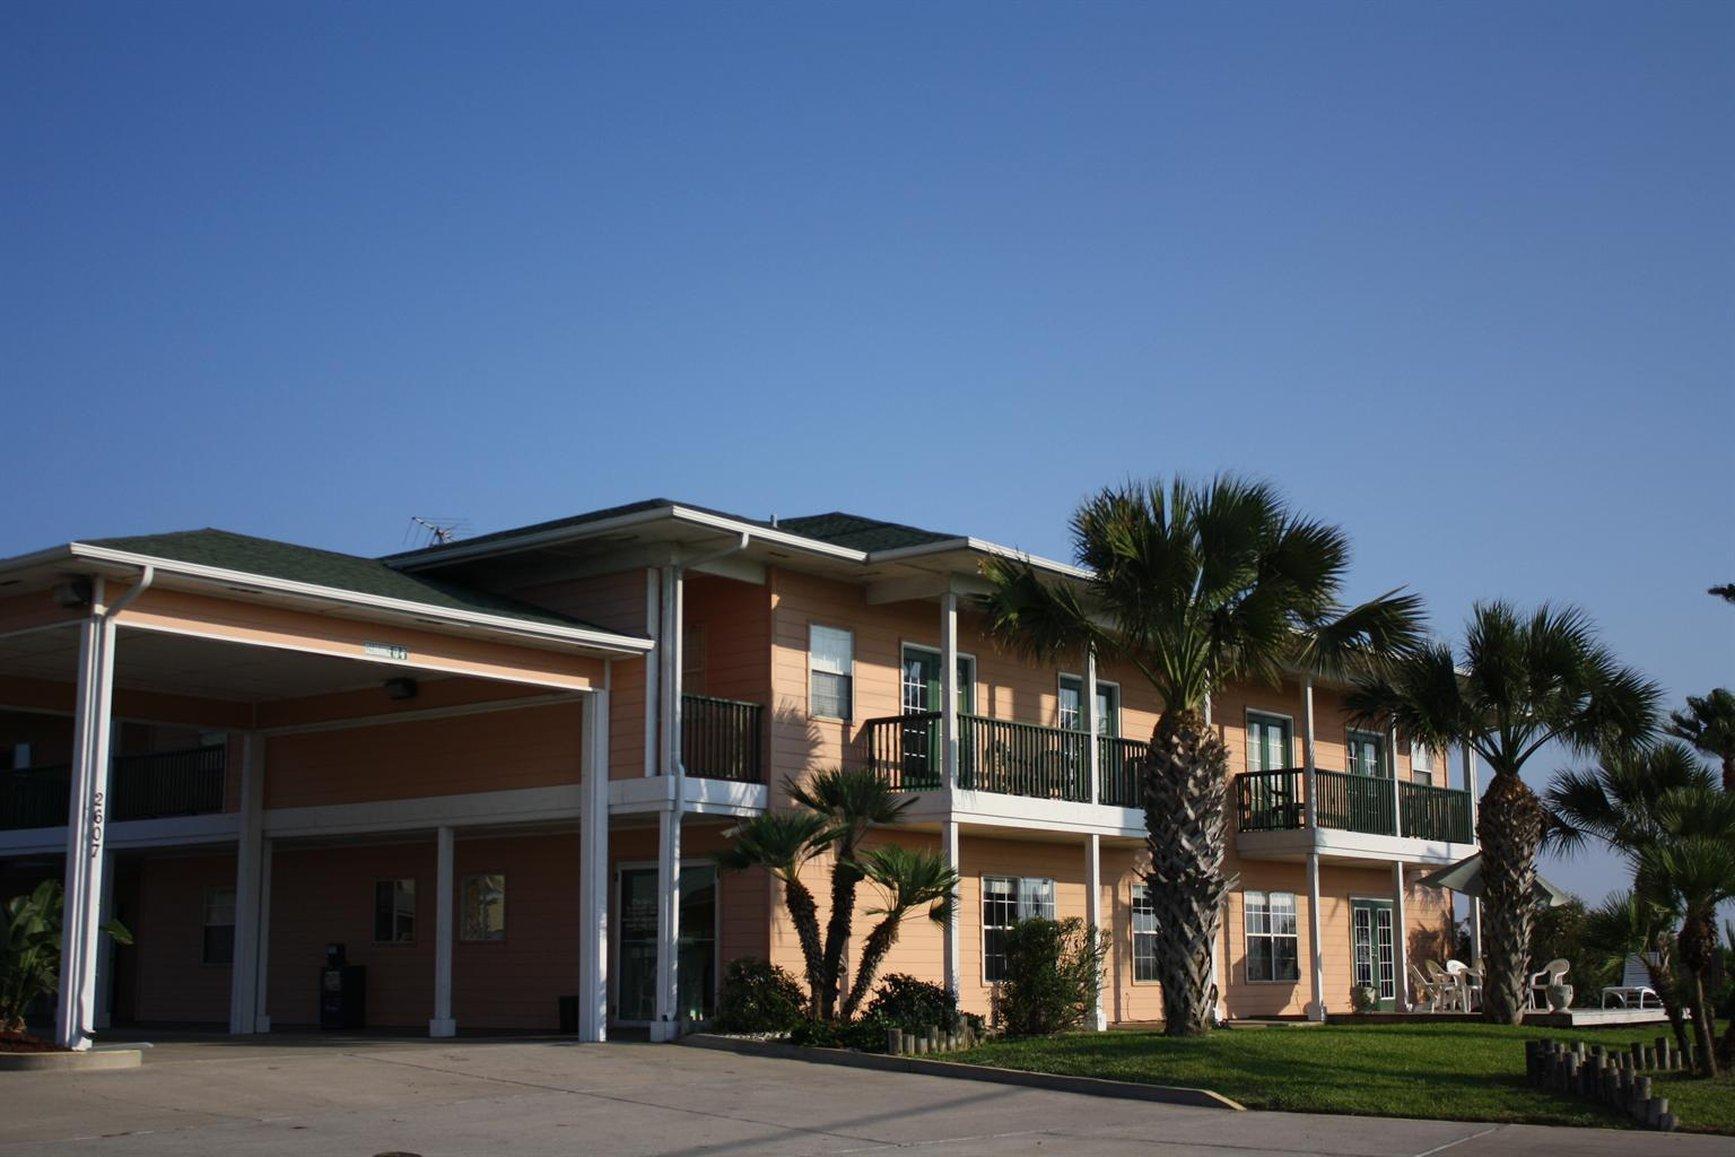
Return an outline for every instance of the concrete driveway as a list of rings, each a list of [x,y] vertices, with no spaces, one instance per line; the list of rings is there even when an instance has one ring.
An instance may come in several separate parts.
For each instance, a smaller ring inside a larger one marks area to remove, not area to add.
[[[943,1155],[1054,1152],[1089,1154],[1352,1154],[1366,1157],[1561,1153],[1575,1156],[1735,1154],[1735,1139],[1193,1109],[901,1074],[880,1073],[667,1046],[520,1041],[340,1040],[311,1036],[230,1043],[222,1037],[158,1044],[140,1070],[90,1075],[0,1074],[0,1153],[418,1155],[485,1154],[861,1154],[910,1146]]]

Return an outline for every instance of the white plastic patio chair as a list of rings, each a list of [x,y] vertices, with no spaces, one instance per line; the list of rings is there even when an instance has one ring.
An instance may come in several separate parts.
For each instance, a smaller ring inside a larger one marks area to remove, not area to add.
[[[1441,1009],[1448,1010],[1459,1007],[1462,994],[1454,978],[1437,961],[1429,960],[1424,963],[1429,978],[1439,993],[1439,1005]]]
[[[1417,1006],[1426,1005],[1428,1012],[1438,1012],[1445,994],[1443,984],[1430,980],[1416,965],[1411,964],[1409,968],[1411,984]]]
[[[1630,955],[1625,960],[1620,984],[1602,987],[1602,1007],[1608,1008],[1611,995],[1618,1000],[1621,1008],[1635,1007],[1641,1010],[1645,1008],[1645,1000],[1648,996],[1660,1008],[1662,1004],[1659,994],[1649,985],[1650,975],[1644,959],[1638,955]]]
[[[1570,969],[1570,962],[1562,957],[1548,962],[1541,971],[1531,974],[1529,990],[1529,1004],[1532,1009],[1547,1008],[1547,990],[1554,985],[1563,984]]]
[[[1457,1003],[1461,1010],[1468,1013],[1475,1011],[1480,1002],[1481,980],[1479,972],[1459,960],[1449,959],[1445,966],[1456,991]]]

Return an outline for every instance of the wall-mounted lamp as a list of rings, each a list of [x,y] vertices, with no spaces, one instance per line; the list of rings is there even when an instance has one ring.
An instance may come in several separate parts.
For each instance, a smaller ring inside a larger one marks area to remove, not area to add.
[[[387,679],[383,685],[388,697],[394,700],[408,700],[416,697],[419,689],[416,679],[405,677]]]
[[[58,606],[70,608],[88,605],[92,599],[92,583],[87,577],[77,577],[55,585],[52,589],[52,597]]]

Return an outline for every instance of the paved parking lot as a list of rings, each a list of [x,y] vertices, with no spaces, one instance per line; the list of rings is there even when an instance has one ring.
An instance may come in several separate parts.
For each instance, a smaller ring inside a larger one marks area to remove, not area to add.
[[[1735,1154],[1735,1140],[1716,1138],[1192,1109],[644,1044],[579,1045],[556,1042],[338,1040],[310,1036],[232,1043],[220,1037],[158,1044],[141,1070],[92,1075],[0,1074],[0,1153],[418,1155],[491,1154],[837,1154],[916,1148],[943,1155],[1045,1153],[1180,1155],[1341,1154],[1420,1157],[1560,1153],[1577,1156]]]

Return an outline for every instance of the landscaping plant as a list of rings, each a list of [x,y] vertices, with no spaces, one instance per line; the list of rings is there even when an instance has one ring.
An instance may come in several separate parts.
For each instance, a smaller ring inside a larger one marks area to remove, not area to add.
[[[1070,521],[1075,560],[1091,574],[1084,580],[1058,580],[1039,572],[1027,559],[995,559],[984,568],[994,591],[983,601],[993,632],[1002,642],[1041,661],[1094,649],[1101,658],[1128,662],[1151,682],[1163,704],[1147,756],[1138,763],[1151,864],[1145,873],[1155,914],[1157,963],[1167,1033],[1190,1036],[1210,1028],[1212,1001],[1211,946],[1219,937],[1223,899],[1234,883],[1225,873],[1229,751],[1206,716],[1212,691],[1244,678],[1278,684],[1287,671],[1359,667],[1359,661],[1403,650],[1420,636],[1420,599],[1396,591],[1346,611],[1339,603],[1350,551],[1341,530],[1294,514],[1270,485],[1220,475],[1207,483],[1133,484],[1104,490],[1078,508]]]
[[[1005,935],[1005,967],[1002,980],[994,986],[992,1004],[995,1025],[1008,1036],[1042,1036],[1085,1027],[1093,1022],[1103,964],[1109,944],[1107,934],[1098,930],[1094,935],[1078,917],[1058,921],[1039,918],[1017,921]]]
[[[36,1001],[57,992],[60,972],[63,901],[61,883],[51,879],[42,881],[33,891],[10,899],[0,906],[0,1033],[22,1034],[25,1030],[28,1011]],[[101,930],[123,945],[133,943],[129,931],[116,920],[104,924]]]
[[[1496,602],[1475,605],[1460,656],[1444,643],[1421,647],[1382,673],[1361,680],[1347,701],[1352,716],[1360,723],[1393,728],[1409,738],[1436,747],[1467,744],[1486,761],[1493,774],[1479,807],[1477,827],[1481,856],[1484,963],[1484,1016],[1491,1021],[1518,1024],[1527,1004],[1532,924],[1536,909],[1536,856],[1545,832],[1542,802],[1520,777],[1526,762],[1551,741],[1585,752],[1632,750],[1647,743],[1655,725],[1660,694],[1656,685],[1622,663],[1598,639],[1588,619],[1576,609],[1543,607],[1525,616],[1506,603]]]
[[[785,970],[761,958],[743,957],[727,962],[720,986],[714,1026],[718,1031],[733,1033],[787,1033],[807,1017],[807,995],[796,980]]]

